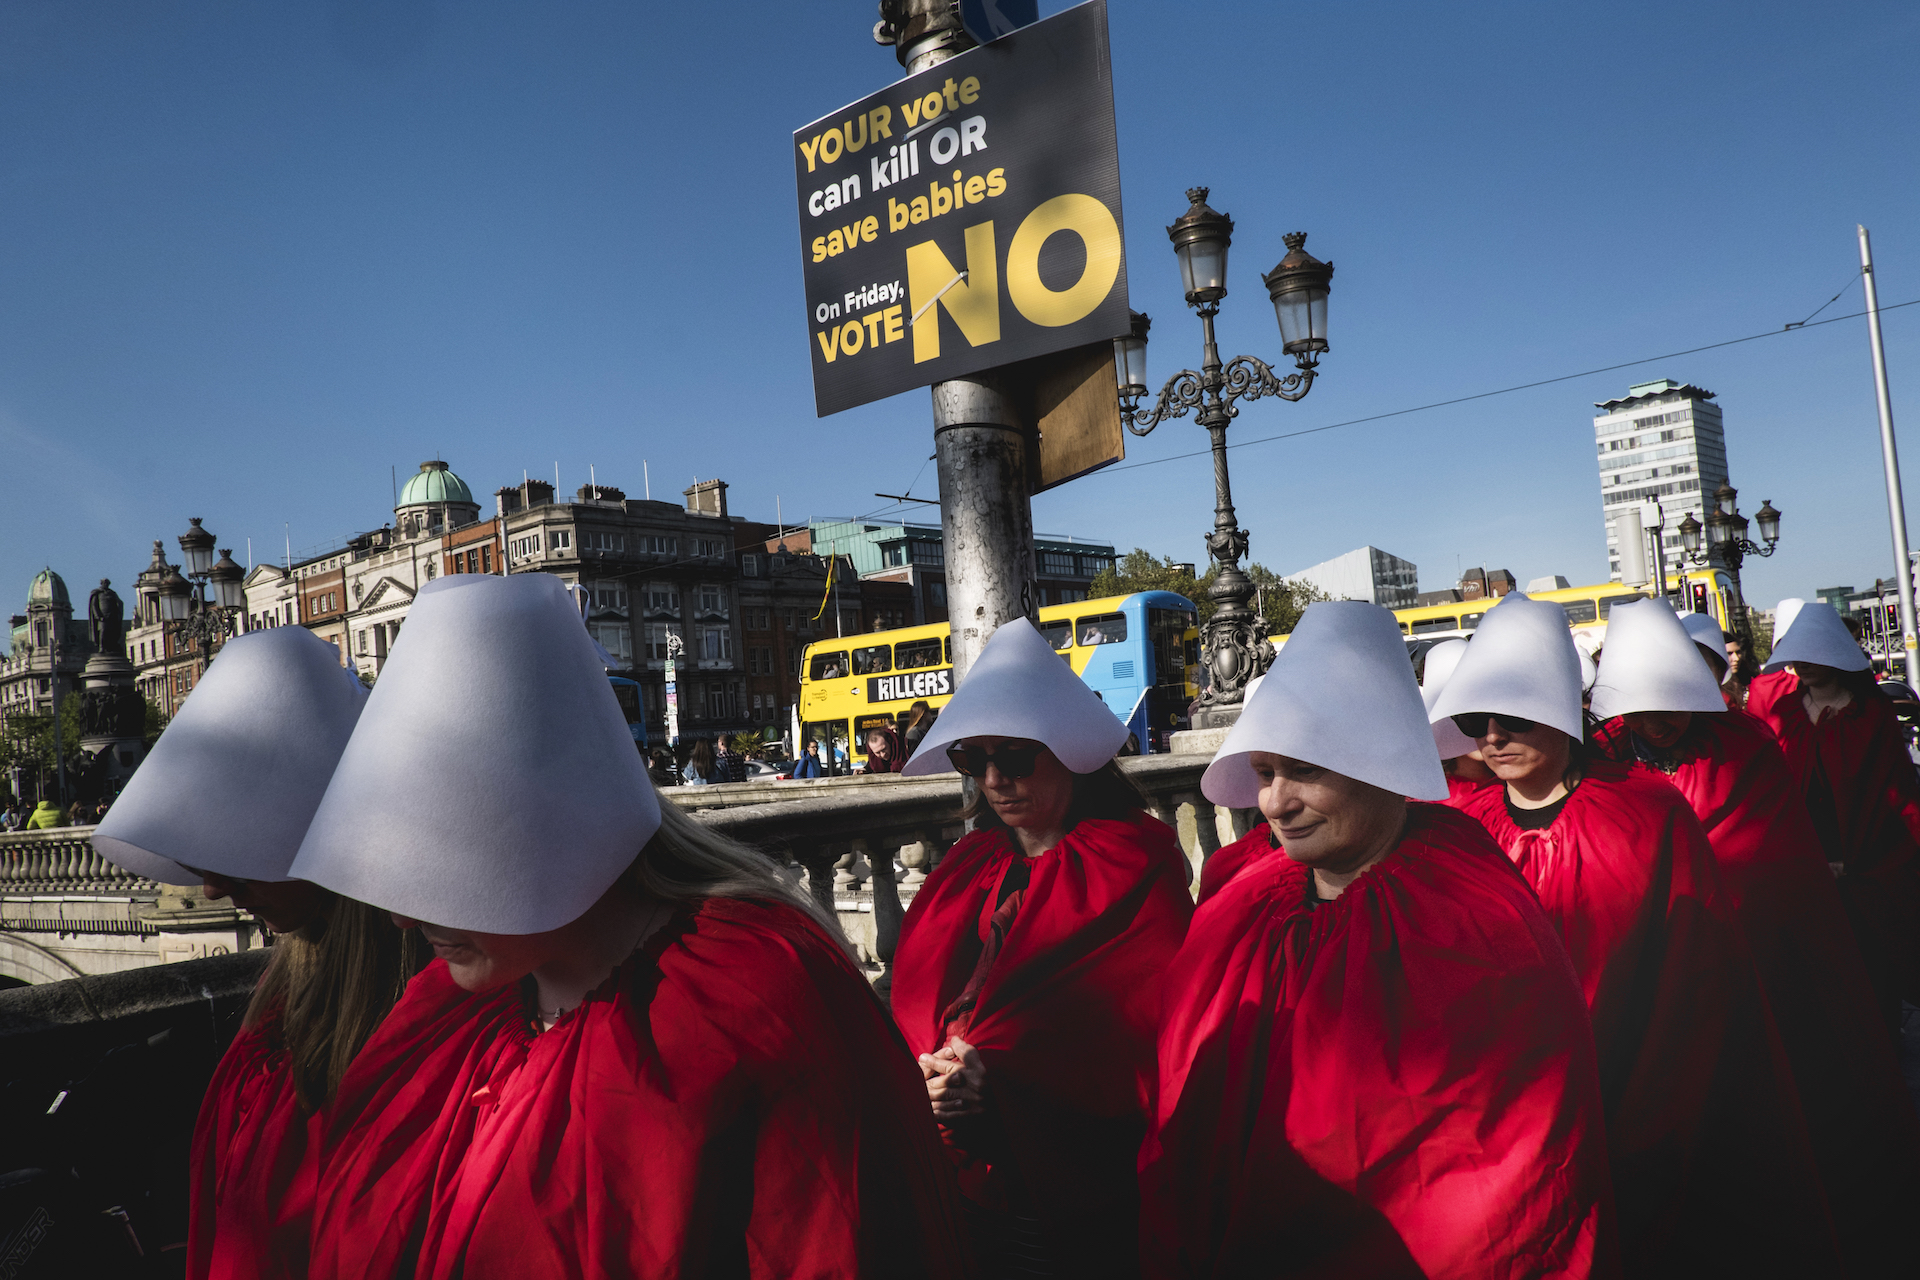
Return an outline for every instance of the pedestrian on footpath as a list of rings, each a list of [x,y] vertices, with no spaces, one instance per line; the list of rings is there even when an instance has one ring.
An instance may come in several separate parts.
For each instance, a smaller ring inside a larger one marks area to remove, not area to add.
[[[1775,732],[1796,777],[1872,979],[1883,1019],[1891,1034],[1898,1035],[1902,1000],[1920,999],[1920,829],[1920,784],[1893,704],[1874,684],[1868,659],[1829,604],[1785,600],[1775,610],[1779,636],[1766,665],[1749,689],[1746,709]]]
[[[1461,808],[1485,827],[1534,888],[1565,943],[1590,1009],[1607,1115],[1610,1158],[1628,1276],[1838,1274],[1837,1249],[1788,1063],[1705,831],[1686,800],[1668,781],[1585,750],[1580,659],[1559,606],[1514,593],[1489,610],[1433,710],[1474,740],[1502,785],[1481,788]]]
[[[971,1273],[953,1189],[917,1071],[827,912],[781,880],[764,856],[716,834],[653,791],[578,613],[553,576],[452,576],[422,590],[294,864],[295,873],[393,912],[428,938],[437,954],[343,1080],[323,1149],[313,1233],[315,1276],[905,1276],[959,1279]],[[475,763],[436,781],[436,804],[422,805],[416,779],[449,757]]]
[[[823,774],[823,769],[819,755],[819,745],[817,740],[809,739],[806,743],[801,757],[796,763],[791,776],[795,779],[820,778]]]
[[[1904,1215],[1920,1202],[1920,1124],[1875,1005],[1873,990],[1836,886],[1786,758],[1766,727],[1746,714],[1726,710],[1721,687],[1693,638],[1662,601],[1616,605],[1593,699],[1594,714],[1609,719],[1620,759],[1673,782],[1705,827],[1734,911],[1753,953],[1787,1055],[1846,1263],[1859,1276],[1897,1275],[1912,1247]]]
[[[318,1126],[350,1064],[429,955],[382,912],[289,875],[290,865],[368,695],[357,679],[340,668],[335,649],[303,628],[278,628],[234,637],[172,722],[91,838],[99,854],[132,873],[172,884],[201,884],[208,898],[226,898],[263,921],[275,936],[267,967],[201,1104],[193,1140],[186,1273],[190,1277],[306,1277]]]
[[[959,770],[979,788],[964,814],[974,829],[949,851],[918,892],[901,927],[890,993],[894,1015],[925,1076],[925,1095],[960,1180],[972,1236],[986,1275],[1027,1274],[1113,1278],[1139,1275],[1137,1155],[1147,1124],[1163,978],[1192,914],[1187,867],[1172,830],[1145,813],[1146,802],[1113,761],[1128,731],[1023,617],[1000,626],[904,772],[910,777]]]
[[[1448,788],[1394,618],[1372,603],[1313,603],[1204,774],[1202,789],[1216,805],[1260,808],[1275,852],[1249,866],[1199,909],[1168,979],[1155,1125],[1141,1154],[1144,1271],[1151,1277],[1336,1276],[1357,1278],[1612,1277],[1619,1267],[1599,1081],[1586,1005],[1558,935],[1526,883],[1478,823],[1441,803]]]

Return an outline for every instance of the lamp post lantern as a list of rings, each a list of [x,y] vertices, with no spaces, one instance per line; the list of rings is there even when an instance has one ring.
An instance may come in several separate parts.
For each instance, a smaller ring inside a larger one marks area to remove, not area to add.
[[[1724,483],[1714,492],[1704,525],[1690,514],[1679,527],[1685,558],[1693,563],[1715,565],[1726,569],[1730,583],[1730,608],[1738,635],[1750,653],[1752,642],[1751,627],[1742,589],[1741,568],[1747,556],[1770,557],[1777,550],[1782,514],[1766,499],[1755,516],[1761,540],[1759,544],[1748,539],[1749,520],[1738,511],[1736,488]]]
[[[1231,495],[1225,435],[1241,401],[1270,396],[1297,402],[1311,389],[1319,356],[1327,351],[1326,304],[1333,268],[1304,251],[1305,233],[1286,234],[1287,255],[1263,279],[1273,303],[1285,354],[1294,357],[1296,371],[1279,377],[1266,362],[1243,354],[1223,364],[1218,353],[1213,321],[1227,292],[1227,267],[1233,220],[1207,206],[1208,187],[1187,190],[1190,207],[1167,231],[1178,259],[1185,299],[1202,321],[1201,370],[1182,370],[1165,383],[1152,410],[1138,407],[1146,393],[1145,358],[1149,318],[1134,312],[1131,332],[1114,342],[1122,416],[1132,434],[1145,436],[1163,421],[1195,411],[1195,422],[1210,433],[1214,468],[1216,518],[1205,543],[1218,571],[1208,594],[1216,606],[1200,642],[1211,679],[1196,710],[1194,728],[1224,727],[1238,719],[1248,681],[1268,669],[1274,653],[1254,606],[1255,586],[1238,566],[1248,549],[1248,534],[1239,526]]]
[[[164,636],[173,636],[175,650],[198,648],[210,662],[221,643],[235,632],[237,619],[244,609],[244,569],[233,560],[230,549],[220,549],[215,560],[216,536],[203,528],[201,517],[192,517],[189,529],[179,536],[183,565],[170,567],[158,587],[160,618],[163,625],[162,655],[169,713],[176,707],[170,675],[170,657]]]

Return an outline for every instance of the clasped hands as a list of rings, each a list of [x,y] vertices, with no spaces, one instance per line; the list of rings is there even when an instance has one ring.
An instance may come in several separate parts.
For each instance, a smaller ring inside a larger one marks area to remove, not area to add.
[[[956,1036],[935,1053],[919,1055],[918,1060],[935,1118],[944,1122],[960,1117],[983,1115],[986,1111],[986,1075],[983,1062],[977,1050]]]

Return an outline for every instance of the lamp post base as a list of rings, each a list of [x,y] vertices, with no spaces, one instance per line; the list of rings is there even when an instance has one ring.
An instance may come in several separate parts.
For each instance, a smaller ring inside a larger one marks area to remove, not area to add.
[[[1236,703],[1196,709],[1192,717],[1192,731],[1200,731],[1225,730],[1237,722],[1243,710],[1243,704]]]

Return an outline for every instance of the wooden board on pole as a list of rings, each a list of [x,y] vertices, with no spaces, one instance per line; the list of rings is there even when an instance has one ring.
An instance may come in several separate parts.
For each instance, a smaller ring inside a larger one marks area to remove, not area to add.
[[[1033,492],[1039,493],[1124,459],[1126,435],[1120,418],[1114,353],[1110,340],[1023,362],[1018,371],[1026,385],[1032,420],[1039,434]]]

